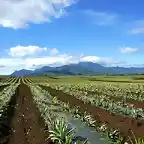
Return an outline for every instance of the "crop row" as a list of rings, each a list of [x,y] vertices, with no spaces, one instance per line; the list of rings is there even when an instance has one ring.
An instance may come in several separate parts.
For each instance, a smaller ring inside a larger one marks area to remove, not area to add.
[[[0,93],[0,115],[1,117],[2,113],[7,106],[8,102],[12,99],[11,98],[14,94],[16,90],[16,89],[19,85],[19,83],[17,84],[13,84],[7,87],[1,92]]]
[[[19,83],[15,84],[11,84],[10,86],[8,86],[5,88],[4,89],[0,94],[0,143],[6,143],[8,139],[9,134],[11,130],[10,126],[9,125],[11,120],[12,114],[13,116],[14,102],[16,90],[19,85]]]
[[[86,95],[80,91],[75,91],[75,90],[64,87],[64,89],[61,85],[60,87],[57,85],[48,85],[48,86],[58,90],[62,90],[63,92],[76,97],[77,98],[83,101],[85,102],[83,103],[87,103],[106,110],[107,111],[111,113],[124,115],[125,116],[131,116],[129,117],[144,119],[144,110],[141,108],[136,108],[132,105],[125,103],[127,102],[121,101],[115,101],[112,99],[108,99],[110,98],[105,95],[95,95],[97,94]],[[43,86],[46,86],[44,83]],[[42,84],[41,85],[42,87]]]
[[[49,135],[48,139],[49,138],[54,142],[58,143],[59,144],[63,143],[68,144],[73,144],[71,143],[75,141],[75,144],[86,144],[87,141],[79,142],[81,141],[76,140],[76,135],[74,134],[74,130],[71,128],[70,128],[68,124],[64,118],[60,119],[57,116],[50,108],[50,104],[49,93],[45,91],[44,91],[39,87],[35,85],[29,84],[29,86],[33,95],[35,103],[36,103],[37,107],[38,107],[41,114],[41,116],[44,120],[47,126],[47,130]]]
[[[68,89],[73,91],[77,91],[77,90],[92,94],[101,95],[117,97],[121,97],[125,99],[131,99],[140,101],[144,101],[144,84],[116,84],[104,83],[88,84],[70,84],[62,83],[58,84],[54,83],[56,84],[50,84],[52,88],[53,87],[57,87],[59,89]],[[44,83],[47,84],[49,83]]]
[[[57,99],[57,96],[52,96],[49,92],[45,90],[35,86],[34,88],[33,86],[33,89],[37,89],[38,90],[39,88],[39,95],[46,95],[42,98],[43,102],[47,105],[50,101],[49,101],[50,99],[53,103],[54,104],[59,104],[61,106],[61,110],[72,114],[72,116],[79,119],[83,122],[85,122],[88,126],[93,127],[95,127],[97,131],[101,132],[101,134],[102,134],[109,137],[112,141],[111,140],[111,144],[112,142],[121,144],[121,143],[124,139],[121,134],[119,130],[117,129],[111,128],[105,123],[100,123],[95,120],[97,119],[93,119],[93,116],[89,113],[85,111],[86,112],[81,112],[79,108],[80,107],[75,107],[69,106],[71,105],[67,102],[63,102]],[[47,111],[46,108],[45,111]],[[48,107],[47,109],[49,109]],[[36,90],[35,91],[36,93]]]
[[[0,82],[0,86],[14,83],[20,83],[20,78],[10,78],[6,79],[4,81]]]

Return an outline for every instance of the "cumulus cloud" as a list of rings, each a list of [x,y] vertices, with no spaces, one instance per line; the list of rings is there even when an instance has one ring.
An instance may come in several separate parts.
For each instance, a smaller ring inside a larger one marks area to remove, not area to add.
[[[110,25],[116,22],[117,16],[116,14],[109,13],[103,12],[99,12],[91,10],[86,10],[85,9],[84,14],[88,16],[92,22],[98,25],[104,26],[105,25]]]
[[[23,46],[17,45],[19,46],[13,47],[6,51],[9,51],[9,55],[13,57],[20,57],[31,56],[35,56],[41,53],[46,52],[47,52],[47,54],[53,55],[57,55],[59,52],[56,48],[48,48],[44,47],[42,48],[38,46],[30,46],[32,45],[28,46]]]
[[[64,15],[66,14],[65,9],[67,7],[73,4],[74,3],[76,3],[76,0],[0,0],[0,26],[6,27],[10,27],[15,29],[20,28],[22,28],[28,26],[29,23],[39,24],[40,23],[47,22],[51,22],[51,19],[52,17],[59,18]]]
[[[0,74],[9,74],[16,70],[25,69],[31,70],[42,67],[43,66],[59,66],[73,63],[84,62],[90,62],[99,63],[108,66],[112,66],[124,64],[125,62],[110,58],[105,57],[101,57],[88,55],[81,53],[78,55],[72,55],[64,53],[62,53],[55,48],[50,48],[44,47],[42,48],[38,46],[15,46],[17,47],[13,47],[8,50],[9,54],[11,57],[0,58]],[[44,56],[39,56],[38,54],[43,52],[47,52],[48,53]]]
[[[59,66],[73,63],[84,62],[93,62],[108,65],[115,65],[123,63],[121,62],[123,61],[118,61],[114,59],[107,58],[103,58],[95,56],[86,56],[80,57],[82,56],[75,56],[69,55],[63,54],[65,55],[50,56],[44,57],[26,58],[19,58],[21,57],[15,58],[1,58],[0,61],[0,65],[6,64],[5,65],[5,67],[1,68],[0,74],[9,74],[16,70],[24,69],[33,70],[33,69],[38,68],[42,66]]]
[[[138,48],[124,47],[126,48],[121,48],[120,51],[121,53],[126,54],[134,53],[138,51]]]
[[[49,50],[48,49],[44,47],[45,48],[41,48],[37,46],[18,46],[10,48],[9,52],[9,56],[10,55],[14,57],[15,57],[19,56],[19,57],[32,55],[42,52]]]
[[[101,57],[95,56],[85,56],[81,58],[80,61],[87,62],[91,62],[98,63],[106,65],[113,65],[126,63],[124,61],[120,61],[112,58]]]
[[[51,49],[50,50],[50,54],[52,55],[56,55],[60,52],[55,48]]]

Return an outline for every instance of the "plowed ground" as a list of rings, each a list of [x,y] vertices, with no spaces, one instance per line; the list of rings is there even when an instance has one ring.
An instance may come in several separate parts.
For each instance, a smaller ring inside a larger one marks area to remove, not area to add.
[[[13,98],[11,105],[11,111],[13,108],[13,112],[11,112],[10,111],[9,116],[11,115],[11,120],[10,118],[9,124],[12,130],[11,131],[9,135],[8,141],[5,143],[10,144],[48,144],[52,143],[48,141],[46,143],[47,134],[45,134],[45,126],[43,121],[40,117],[39,111],[38,110],[33,100],[31,92],[28,86],[22,83],[21,83],[19,87],[17,88],[16,93],[13,97],[12,100]],[[7,132],[8,133],[4,132],[8,135],[9,128],[8,130],[7,128]],[[2,141],[0,142],[1,144],[2,142]],[[4,136],[4,133],[3,134]]]

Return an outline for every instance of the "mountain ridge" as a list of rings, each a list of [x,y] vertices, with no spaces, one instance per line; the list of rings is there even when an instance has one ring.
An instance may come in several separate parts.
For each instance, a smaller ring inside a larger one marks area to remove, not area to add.
[[[11,76],[28,76],[33,75],[37,76],[42,75],[88,75],[105,74],[117,75],[124,74],[143,74],[144,72],[144,67],[132,67],[128,68],[124,67],[107,67],[97,63],[89,62],[80,62],[76,64],[63,65],[63,66],[56,67],[44,66],[40,68],[33,70],[29,70],[23,69],[16,71],[11,74]]]

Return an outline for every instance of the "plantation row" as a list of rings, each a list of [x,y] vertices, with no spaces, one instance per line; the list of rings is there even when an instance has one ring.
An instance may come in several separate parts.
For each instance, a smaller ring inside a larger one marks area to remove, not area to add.
[[[55,112],[53,108],[52,109],[53,104],[55,104],[56,103],[52,103],[53,98],[48,96],[51,96],[45,91],[37,85],[30,83],[30,80],[25,80],[24,82],[28,85],[31,90],[31,92],[33,96],[34,101],[39,110],[40,114],[40,115],[44,121],[46,125],[46,128],[45,128],[47,132],[47,139],[51,140],[54,144],[89,144],[87,138],[78,137],[75,133],[74,129],[69,125],[64,117],[59,118],[58,115],[58,114],[57,112],[56,114],[57,108]],[[59,109],[58,111],[60,112]]]
[[[53,84],[43,83],[39,84],[38,82],[38,85],[44,89],[48,90],[52,96],[55,96],[59,98],[59,100],[65,102],[66,105],[71,109],[75,106],[77,106],[76,110],[80,111],[81,115],[85,116],[85,113],[88,113],[89,117],[91,115],[95,121],[95,126],[98,130],[99,128],[97,127],[102,127],[102,134],[105,130],[107,136],[107,133],[113,131],[113,135],[117,134],[118,139],[122,139],[120,137],[126,135],[127,138],[131,137],[132,140],[134,140],[134,137],[143,137],[144,135],[144,113],[143,108],[142,109],[139,104],[138,109],[136,104],[135,106],[135,102],[131,103],[127,100],[133,99],[132,98],[136,100],[136,103],[139,103],[143,106],[144,104],[141,102],[139,102],[139,100],[143,101],[142,96],[143,96],[143,92],[142,88],[144,87],[143,85],[128,85],[130,84],[125,85],[121,84],[120,85],[110,84],[112,85],[100,84],[101,85],[96,84],[90,85],[90,89],[89,90],[89,85],[83,84],[77,84],[79,85],[73,84]],[[78,101],[75,103],[73,103],[73,97],[74,97],[81,102],[82,102],[82,104]],[[116,101],[115,97],[121,97],[120,101]],[[105,90],[109,90],[107,95],[104,94],[106,94]],[[121,93],[126,94],[123,98],[121,94]],[[66,102],[62,97],[62,96],[66,98]],[[90,90],[91,88],[92,92],[90,94]],[[83,104],[84,109],[83,111],[82,106]],[[138,98],[141,96],[141,99]],[[113,130],[110,128],[114,128]],[[132,90],[135,89],[135,91]],[[114,90],[114,92],[111,91]],[[133,96],[134,93],[134,98]]]
[[[72,96],[74,96],[83,101],[85,102],[83,103],[88,103],[92,105],[94,105],[101,108],[113,113],[117,113],[126,116],[130,116],[134,118],[139,118],[143,119],[144,117],[144,112],[140,105],[138,109],[136,104],[128,101],[127,102],[127,97],[121,97],[121,99],[119,102],[117,99],[117,102],[115,97],[116,97],[120,97],[118,95],[119,93],[116,94],[116,96],[111,92],[111,94],[107,95],[103,94],[106,92],[101,91],[101,95],[98,90],[98,94],[95,89],[95,91],[94,93],[90,93],[86,91],[88,90],[78,90],[76,85],[76,89],[74,86],[72,87],[64,85],[52,84],[41,84],[42,86],[46,86],[50,87],[54,89],[63,91],[63,92]],[[96,89],[99,90],[97,87]],[[140,101],[139,103],[141,103]],[[144,104],[143,105],[144,107]]]
[[[23,139],[24,143],[38,144],[42,143],[65,144],[87,144],[91,143],[94,144],[98,143],[115,144],[129,143],[136,144],[139,142],[139,138],[143,138],[144,134],[144,126],[143,95],[144,85],[136,84],[110,84],[106,83],[86,84],[75,84],[53,83],[43,82],[39,82],[29,78],[22,78],[10,77],[12,78],[3,79],[0,83],[0,143],[4,143],[10,139],[8,143],[10,144],[14,143],[17,144],[22,142]],[[82,134],[78,132],[82,125],[88,129],[91,128],[95,131],[96,135],[92,138],[88,135],[84,133]],[[74,121],[76,120],[80,122],[79,125],[74,126],[69,119],[70,118]],[[21,141],[17,141],[17,137],[21,138]],[[39,121],[42,121],[44,124],[39,124]],[[15,129],[19,132],[14,132],[13,129]],[[39,120],[39,115],[40,117],[43,120]]]
[[[81,116],[77,117],[85,116],[89,119],[95,119],[93,120],[95,121],[91,122],[94,127],[94,122],[97,130],[101,130],[103,134],[104,133],[106,132],[106,136],[110,131],[109,138],[111,134],[112,135],[116,135],[117,139],[121,139],[121,135],[123,137],[126,133],[126,137],[131,137],[132,140],[134,140],[134,137],[137,136],[143,137],[144,133],[144,122],[143,120],[144,116],[143,105],[144,107],[143,100],[143,91],[144,85],[136,84],[103,84],[105,83],[97,84],[67,84],[37,83],[41,88],[45,89],[53,95],[51,96],[56,96],[55,99],[59,98],[59,104],[61,101],[66,103],[63,104],[70,109],[74,108],[72,107],[77,105],[76,109],[78,112],[73,113],[77,115],[76,116],[80,113]],[[76,97],[76,100],[80,100],[83,104],[84,110],[81,109],[81,104],[76,103],[72,106],[73,99],[72,101],[72,97]],[[95,111],[93,112],[87,108],[91,105],[92,109],[95,108]],[[61,97],[63,96],[70,97],[66,101]],[[71,113],[70,112],[67,107],[68,112]],[[89,118],[90,117],[94,117],[93,118]],[[87,121],[89,120],[84,120]]]
[[[2,83],[0,83],[0,116],[1,116],[3,111],[4,111],[5,108],[6,110],[7,105],[11,99],[11,98],[14,94],[16,90],[16,89],[20,84],[20,79],[18,79],[12,78],[14,79],[7,80]]]
[[[2,83],[0,83],[0,143],[2,143],[2,144],[6,142],[8,138],[9,132],[11,130],[9,126],[9,124],[11,120],[11,115],[12,117],[11,113],[13,108],[12,101],[13,103],[13,97],[15,94],[16,90],[20,84],[20,80],[14,78],[12,79],[7,79]]]
[[[124,100],[127,99],[131,99],[141,101],[143,102],[144,100],[144,84],[119,84],[101,83],[97,83],[95,84],[51,84],[50,83],[51,87],[61,90],[74,91],[80,91],[86,94],[94,94],[98,96],[102,96],[101,95],[108,97],[120,97]]]
[[[17,144],[21,143],[28,144],[28,143],[35,144],[39,144],[47,142],[47,144],[52,142],[53,140],[53,144],[71,144],[75,142],[75,144],[83,144],[88,142],[84,139],[79,141],[79,137],[76,136],[72,128],[71,129],[62,117],[62,120],[54,118],[52,121],[50,111],[48,108],[49,105],[46,104],[42,96],[42,95],[37,94],[33,93],[30,92],[30,88],[32,91],[32,85],[30,80],[28,79],[11,79],[11,82],[10,80],[6,80],[8,85],[10,86],[7,86],[1,91],[0,96],[0,143],[2,144],[6,143],[11,144]],[[38,113],[40,113],[40,115],[45,122],[45,125],[40,124],[39,115]],[[38,108],[39,112],[37,112],[37,110],[34,104],[36,104],[37,108]],[[33,101],[31,98],[32,94],[33,94]],[[27,85],[29,85],[29,89],[28,87]]]

